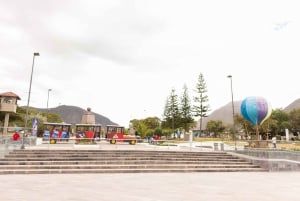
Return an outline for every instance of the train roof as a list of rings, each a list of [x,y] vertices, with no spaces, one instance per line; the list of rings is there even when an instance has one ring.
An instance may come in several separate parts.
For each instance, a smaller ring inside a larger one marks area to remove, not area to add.
[[[115,125],[106,125],[106,127],[117,127],[121,128],[125,126]]]
[[[81,124],[75,124],[75,126],[102,126],[102,124],[85,124],[79,123]]]
[[[63,122],[59,123],[47,122],[42,123],[45,125],[60,125],[67,126],[71,126],[72,124],[67,123]]]

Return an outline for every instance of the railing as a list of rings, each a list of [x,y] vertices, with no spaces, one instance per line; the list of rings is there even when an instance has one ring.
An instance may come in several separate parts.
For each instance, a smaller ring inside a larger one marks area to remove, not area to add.
[[[277,149],[244,149],[246,150],[241,150],[236,152],[239,153],[243,154],[260,158],[269,159],[283,159],[296,161],[300,161],[300,152],[298,151],[283,150]]]
[[[17,140],[13,140],[13,138],[12,137],[4,136],[5,137],[0,137],[0,146],[6,145],[4,146],[13,145],[22,145],[22,144],[31,146],[36,144],[36,139],[38,138],[34,137],[21,137]]]
[[[147,144],[148,147],[156,148],[163,147],[173,148],[176,147],[183,149],[191,149],[201,151],[201,150],[220,151],[229,151],[254,150],[263,151],[270,150],[274,150],[273,146],[270,140],[268,141],[246,141],[240,140],[236,142],[230,141],[204,141],[198,140],[190,141],[174,139],[167,139],[155,140],[135,138],[127,139],[86,138],[77,138],[73,136],[69,138],[55,138],[57,139],[49,138],[25,137],[21,136],[17,141],[14,141],[12,135],[10,136],[0,136],[0,148],[3,153],[3,150],[19,149],[22,145],[27,146],[34,146],[43,144],[47,144],[51,146],[52,144],[56,144],[59,146],[68,145],[65,147],[70,147],[75,144],[80,145],[95,145],[99,144],[103,145],[108,144],[129,144],[134,145],[142,142]],[[277,141],[277,151],[280,150],[300,151],[300,141]],[[115,143],[111,143],[113,139]]]
[[[32,146],[36,145],[37,138],[35,137],[21,137],[17,140],[13,140],[13,138],[9,136],[0,136],[0,158],[2,157],[9,152],[15,149],[19,149],[23,146],[22,145],[28,146]]]
[[[266,148],[253,148],[249,147],[245,149],[241,150],[237,150],[236,152],[232,154],[242,158],[246,159],[252,163],[260,166],[270,171],[300,171],[300,153],[299,148],[297,148],[295,151],[293,147],[298,147],[300,146],[300,142],[294,142],[278,141],[276,148],[269,146]]]

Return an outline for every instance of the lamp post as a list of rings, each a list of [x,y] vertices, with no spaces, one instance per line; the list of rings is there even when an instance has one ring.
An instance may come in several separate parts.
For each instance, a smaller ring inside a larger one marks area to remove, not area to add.
[[[46,121],[48,121],[48,115],[49,111],[48,108],[49,98],[49,94],[51,90],[52,92],[52,89],[48,89],[47,103],[47,108]]]
[[[233,94],[232,79],[232,75],[229,75],[226,77],[230,79],[231,93],[232,110],[233,126],[233,138],[235,145],[235,150],[237,150],[236,142],[236,138],[235,125],[235,120],[234,115],[235,117],[234,107]]]
[[[33,55],[33,59],[31,73],[30,82],[28,95],[27,104],[26,112],[25,121],[25,125],[22,143],[21,149],[24,149],[24,134],[26,134],[27,130],[28,115],[29,109],[30,98],[31,92],[32,79],[33,75],[34,65],[35,58],[36,56],[40,56],[41,55],[37,52],[34,52]]]

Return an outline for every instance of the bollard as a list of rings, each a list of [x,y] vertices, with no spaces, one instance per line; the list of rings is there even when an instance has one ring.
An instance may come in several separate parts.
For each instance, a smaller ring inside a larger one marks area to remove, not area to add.
[[[224,143],[220,143],[220,147],[221,151],[224,151]]]
[[[214,151],[218,151],[218,143],[214,143]]]

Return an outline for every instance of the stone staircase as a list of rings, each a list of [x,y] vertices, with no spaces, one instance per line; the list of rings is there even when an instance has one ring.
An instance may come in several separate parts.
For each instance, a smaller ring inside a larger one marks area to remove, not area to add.
[[[179,172],[247,172],[251,171],[257,172],[268,171],[244,160],[224,152],[198,152],[176,151],[159,151],[127,150],[35,150],[16,150],[12,151],[0,160],[0,174],[51,174],[84,173],[146,173]]]

